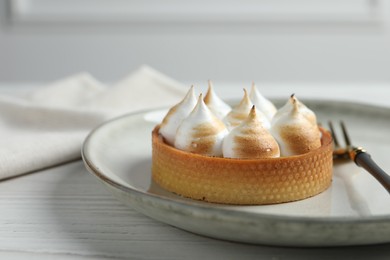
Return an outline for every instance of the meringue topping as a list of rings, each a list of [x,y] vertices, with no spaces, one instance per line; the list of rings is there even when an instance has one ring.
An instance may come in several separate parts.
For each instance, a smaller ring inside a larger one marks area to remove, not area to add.
[[[196,104],[196,99],[193,85],[187,93],[183,100],[171,108],[166,115],[163,120],[160,127],[159,133],[163,136],[165,140],[168,144],[173,145],[174,143],[176,133],[177,129],[181,123],[191,112],[194,108]]]
[[[229,130],[230,130],[242,123],[242,121],[246,119],[247,118],[250,111],[253,106],[253,104],[250,99],[246,89],[244,89],[244,95],[239,104],[232,109],[223,120],[223,121]],[[263,124],[265,128],[269,129],[270,127],[270,123],[266,117],[261,111],[257,111],[256,113],[259,119]]]
[[[231,107],[227,104],[215,93],[212,82],[209,79],[208,84],[208,90],[204,98],[205,103],[211,111],[212,112],[221,120],[231,111]]]
[[[305,110],[300,108],[298,100],[292,98],[292,107],[291,111],[282,113],[279,116],[272,126],[270,131],[274,138],[275,138],[279,145],[281,156],[290,156],[303,154],[320,147],[321,145],[321,135],[318,126],[309,121]]]
[[[249,97],[258,110],[260,110],[266,116],[269,121],[271,121],[277,110],[273,103],[264,97],[259,91],[256,86],[254,82],[253,81]]]
[[[266,130],[258,116],[258,110],[253,106],[247,118],[238,126],[233,129],[225,138],[223,142],[223,156],[229,158],[272,158],[281,156],[278,144],[271,134]]]
[[[198,101],[195,107],[188,117],[183,120],[177,130],[174,145],[177,149],[183,150],[188,152],[211,156],[222,156],[222,141],[228,132],[223,122],[216,117],[205,104],[202,98],[202,94],[200,94]]]
[[[273,125],[284,113],[288,113],[293,110],[297,105],[297,108],[301,114],[309,120],[313,125],[317,126],[317,121],[315,113],[306,106],[300,101],[298,99],[295,95],[296,94],[292,94],[284,106],[279,109],[274,116],[271,122],[272,122]]]

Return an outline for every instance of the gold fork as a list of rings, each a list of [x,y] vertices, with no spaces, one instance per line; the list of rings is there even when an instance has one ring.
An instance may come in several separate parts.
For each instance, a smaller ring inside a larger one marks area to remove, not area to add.
[[[366,170],[381,183],[384,188],[390,193],[390,176],[378,166],[367,152],[363,147],[357,147],[353,146],[345,125],[343,121],[340,122],[340,126],[343,134],[345,145],[344,147],[341,146],[334,130],[333,123],[329,120],[329,126],[330,130],[334,143],[334,148],[333,155],[334,159],[338,159],[343,158],[352,160],[357,165],[364,168]]]

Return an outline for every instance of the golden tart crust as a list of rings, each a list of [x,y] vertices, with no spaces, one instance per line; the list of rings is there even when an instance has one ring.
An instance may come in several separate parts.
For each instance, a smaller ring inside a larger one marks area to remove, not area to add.
[[[179,150],[165,143],[159,132],[159,126],[156,126],[152,133],[152,177],[155,182],[165,189],[182,196],[194,199],[217,203],[250,205],[271,204],[301,200],[319,194],[331,185],[333,160],[332,155],[332,139],[329,133],[322,129],[321,147],[302,155],[265,159],[236,159],[204,156]]]

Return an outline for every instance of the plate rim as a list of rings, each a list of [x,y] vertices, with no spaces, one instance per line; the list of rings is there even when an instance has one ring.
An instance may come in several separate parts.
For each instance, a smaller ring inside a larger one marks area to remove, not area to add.
[[[162,196],[157,194],[148,193],[135,188],[131,188],[123,185],[108,177],[88,158],[87,151],[89,144],[94,137],[95,133],[114,122],[123,120],[130,117],[169,108],[165,106],[134,111],[106,121],[94,128],[86,137],[82,145],[81,154],[84,164],[90,173],[104,183],[122,192],[128,193],[138,197],[146,197],[150,199],[160,201],[171,204],[177,207],[185,208],[189,210],[199,210],[214,213],[228,213],[229,218],[233,217],[241,219],[247,219],[282,220],[293,223],[330,224],[359,224],[382,223],[390,223],[390,214],[374,216],[348,216],[322,217],[281,215],[272,213],[264,213],[244,211],[237,211],[226,208],[217,208],[213,207],[214,203],[206,203],[202,204],[190,201],[186,201]],[[383,106],[350,101],[346,101],[327,99],[319,99],[301,98],[303,102],[307,101],[325,104],[334,103],[332,104],[359,106],[363,106],[367,108],[385,110],[390,116],[390,107]],[[280,98],[274,98],[273,100],[284,100]],[[235,205],[228,205],[233,207]]]

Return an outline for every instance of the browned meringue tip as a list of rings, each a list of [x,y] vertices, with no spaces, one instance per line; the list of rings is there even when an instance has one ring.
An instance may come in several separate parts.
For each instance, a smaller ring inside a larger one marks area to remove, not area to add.
[[[256,117],[256,109],[255,105],[253,105],[250,111],[248,116],[249,118],[253,118]]]
[[[198,107],[202,106],[202,103],[205,103],[203,99],[203,95],[201,92],[198,97],[197,102],[194,108],[195,111],[195,108],[200,108]]]
[[[242,98],[239,103],[240,104],[238,104],[235,106],[236,108],[242,106],[246,103],[252,102],[251,101],[250,99],[247,91],[246,88],[243,88],[244,94]]]
[[[208,88],[205,96],[204,97],[204,102],[207,104],[211,102],[213,91],[213,86],[211,80],[208,80]]]
[[[250,101],[249,95],[247,89],[245,88],[243,88],[244,94],[242,100],[243,101]]]

